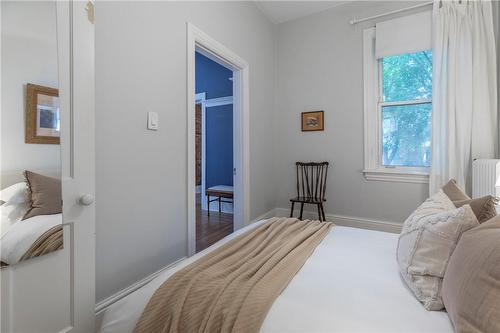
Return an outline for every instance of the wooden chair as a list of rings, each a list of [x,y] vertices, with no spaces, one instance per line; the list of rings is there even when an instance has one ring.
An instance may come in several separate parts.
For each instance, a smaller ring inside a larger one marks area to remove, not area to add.
[[[291,210],[290,217],[293,217],[294,207],[296,202],[301,204],[299,220],[302,220],[304,204],[310,204],[317,205],[319,220],[324,222],[326,219],[323,204],[325,201],[326,184],[329,162],[322,162],[318,163],[314,162],[310,162],[306,163],[302,162],[296,162],[296,171],[297,179],[296,183],[297,189],[297,197],[290,199],[291,205]]]

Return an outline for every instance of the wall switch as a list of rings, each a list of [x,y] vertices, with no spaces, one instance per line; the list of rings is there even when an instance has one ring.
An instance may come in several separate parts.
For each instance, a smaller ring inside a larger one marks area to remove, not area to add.
[[[147,128],[150,130],[157,130],[158,128],[158,114],[155,112],[148,112],[148,119]]]

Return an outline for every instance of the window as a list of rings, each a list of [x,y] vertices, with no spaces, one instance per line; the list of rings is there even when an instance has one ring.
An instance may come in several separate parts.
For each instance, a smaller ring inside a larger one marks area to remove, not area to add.
[[[432,51],[428,50],[379,56],[375,56],[375,28],[365,30],[364,51],[365,123],[365,162],[364,175],[369,180],[375,180],[413,182],[421,183],[428,182],[428,172],[431,165],[431,126],[432,104]]]
[[[379,60],[380,66],[379,75],[381,80],[379,102],[381,117],[381,124],[382,166],[421,167],[430,167],[430,147],[432,99],[432,51],[422,51],[421,52],[385,57]]]

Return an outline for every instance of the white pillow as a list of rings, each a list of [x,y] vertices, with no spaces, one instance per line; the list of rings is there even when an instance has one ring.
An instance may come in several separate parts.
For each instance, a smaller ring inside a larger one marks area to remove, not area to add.
[[[22,219],[30,207],[31,206],[29,202],[18,204],[12,204],[6,203],[0,206],[0,218],[1,222],[0,227],[0,235],[1,237],[9,231],[12,225],[22,220]]]
[[[7,204],[19,204],[27,202],[30,200],[29,195],[29,190],[27,185],[24,181],[10,186],[0,191],[0,200],[4,201]]]
[[[418,300],[422,303],[427,310],[440,310],[444,308],[441,295],[442,281],[450,258],[462,233],[480,224],[469,205],[465,205],[456,209],[453,203],[442,190],[441,190],[423,203],[405,222],[399,238],[397,249],[397,259],[401,275]]]

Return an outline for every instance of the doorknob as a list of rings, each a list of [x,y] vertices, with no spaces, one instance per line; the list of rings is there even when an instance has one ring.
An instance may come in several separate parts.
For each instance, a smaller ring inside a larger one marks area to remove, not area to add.
[[[85,194],[80,197],[78,201],[79,203],[79,204],[87,206],[91,205],[94,201],[94,199],[93,195],[89,194]]]

